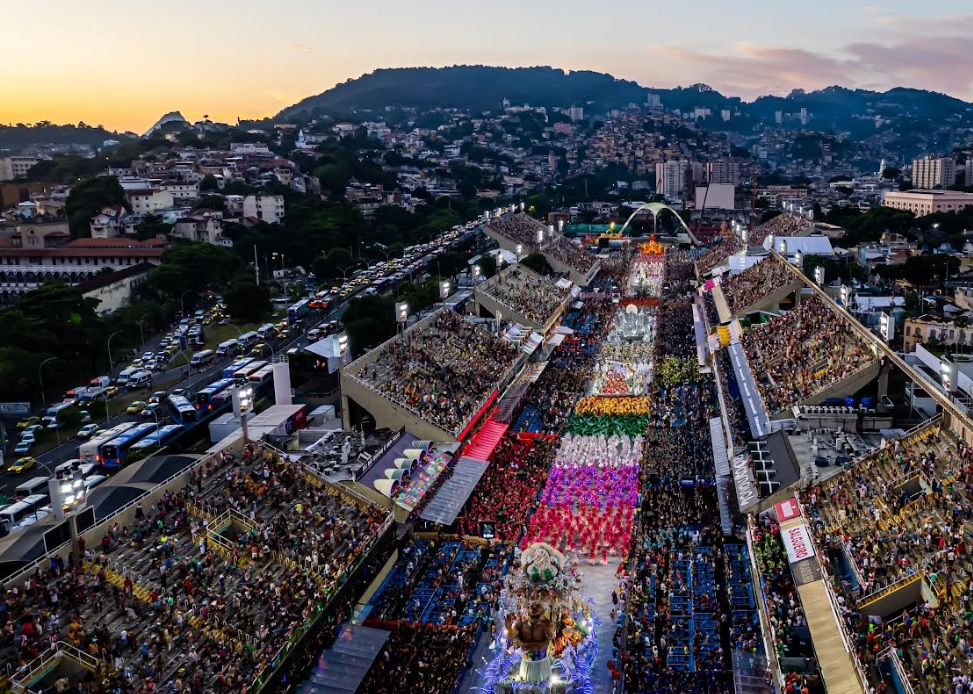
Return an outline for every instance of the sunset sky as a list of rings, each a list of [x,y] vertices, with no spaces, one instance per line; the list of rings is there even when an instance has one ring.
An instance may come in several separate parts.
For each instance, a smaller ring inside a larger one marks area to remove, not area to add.
[[[166,111],[179,110],[191,121],[207,115],[216,120],[270,116],[296,101],[377,68],[451,64],[540,65],[607,72],[649,86],[665,87],[705,82],[725,93],[751,98],[762,93],[786,93],[793,88],[815,89],[833,84],[880,89],[901,85],[932,89],[973,101],[973,5],[955,0],[920,3],[886,0],[871,5],[825,0],[803,3],[757,0],[731,4],[721,0],[669,3],[652,0],[619,0],[605,5],[577,0],[505,0],[476,4],[428,0],[336,3],[313,0],[171,0],[164,3],[145,0],[44,0],[20,4],[0,43],[0,54],[5,60],[0,122],[84,122],[114,129],[143,131]]]

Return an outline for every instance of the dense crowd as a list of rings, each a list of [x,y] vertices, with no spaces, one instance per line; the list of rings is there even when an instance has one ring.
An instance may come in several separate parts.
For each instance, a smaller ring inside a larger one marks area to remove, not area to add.
[[[744,333],[742,343],[768,412],[772,413],[801,402],[820,390],[848,376],[872,362],[875,358],[865,343],[853,330],[845,318],[831,309],[816,295],[804,296],[796,308],[781,315],[770,318],[765,325],[756,326]]]
[[[800,597],[789,566],[787,554],[779,533],[779,528],[770,511],[762,513],[757,523],[750,528],[762,593],[766,601],[766,609],[772,629],[772,635],[778,658],[793,657],[803,658],[814,656],[807,630],[806,619]]]
[[[77,543],[83,559],[78,565],[53,560],[50,569],[9,590],[2,618],[22,670],[28,661],[62,640],[103,662],[101,686],[120,691],[151,690],[166,680],[182,691],[238,691],[249,687],[279,651],[289,646],[296,626],[325,607],[348,576],[348,571],[376,538],[384,517],[381,511],[332,491],[294,464],[252,446],[244,457],[208,462],[192,474],[190,485],[180,493],[168,493],[147,511],[138,505],[131,526],[111,525],[96,548]],[[215,527],[218,512],[235,508],[234,519]]]
[[[665,303],[660,309],[657,322],[656,351],[659,356],[672,356],[681,358],[696,357],[696,348],[692,307],[692,300],[688,298],[673,298]]]
[[[462,535],[480,535],[479,522],[484,521],[495,523],[496,537],[502,541],[516,541],[525,527],[531,511],[531,507],[546,477],[549,464],[557,442],[553,440],[541,438],[530,441],[521,441],[512,435],[507,435],[499,443],[490,466],[481,479],[456,523]]]
[[[638,459],[642,444],[641,437],[630,438],[626,436],[573,436],[569,434],[563,438],[536,511],[531,517],[528,531],[521,541],[522,550],[537,541],[547,542],[561,551],[576,551],[593,562],[599,558],[604,564],[610,556],[619,556],[627,552],[634,509],[638,498]]]
[[[936,424],[871,453],[846,472],[808,490],[804,496],[820,549],[831,565],[840,610],[855,643],[857,657],[877,686],[876,656],[891,646],[895,649],[915,689],[930,692],[967,691],[973,672],[970,656],[970,627],[973,622],[973,593],[967,532],[973,513],[970,497],[973,485],[973,449]],[[939,601],[936,608],[927,601],[881,617],[878,625],[858,609],[867,598],[895,583],[908,581],[914,576],[922,576]]]
[[[509,372],[518,352],[515,346],[479,328],[451,311],[440,311],[431,324],[418,329],[409,330],[380,348],[380,354],[375,361],[362,365],[355,374],[357,378],[390,399],[413,410],[421,417],[449,432],[458,432]]]
[[[389,625],[391,633],[382,650],[358,690],[372,694],[396,694],[403,691],[426,692],[452,692],[463,668],[469,664],[466,656],[474,642],[475,630],[471,627],[461,628],[400,622]]]
[[[775,237],[775,250],[777,250],[776,240],[778,237],[797,236],[809,233],[813,228],[813,224],[802,216],[785,213],[779,215],[760,225],[751,233],[748,239],[748,243],[751,248],[763,246],[766,239],[771,236]]]
[[[527,268],[517,265],[504,270],[478,288],[501,304],[510,308],[532,322],[543,325],[561,308],[569,297],[571,289],[570,285],[561,287]]]
[[[495,220],[490,223],[490,227],[498,233],[518,244],[527,252],[537,251],[581,273],[586,273],[594,266],[596,259],[593,254],[559,234],[551,235],[543,224],[524,216],[515,216],[507,218]],[[543,231],[544,241],[538,245],[538,231]]]
[[[794,276],[783,262],[774,257],[769,257],[752,266],[741,273],[732,276],[722,284],[722,288],[730,308],[735,315],[761,298],[782,288],[794,280]]]

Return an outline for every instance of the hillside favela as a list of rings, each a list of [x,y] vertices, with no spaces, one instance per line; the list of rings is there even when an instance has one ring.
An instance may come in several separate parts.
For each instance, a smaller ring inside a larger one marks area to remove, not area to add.
[[[629,16],[606,45],[581,36],[593,9],[567,0],[554,13],[530,5],[501,20],[462,6],[341,8],[296,0],[196,8],[174,25],[136,2],[122,25],[107,5],[52,1],[14,12],[33,36],[0,39],[25,69],[0,102],[0,584],[0,692],[14,694],[262,694],[959,694],[973,691],[973,91],[970,7],[951,1],[917,9],[900,1],[859,9],[825,0],[800,12],[758,0],[742,8],[701,0],[698,16],[621,0]],[[675,38],[652,36],[669,21]]]

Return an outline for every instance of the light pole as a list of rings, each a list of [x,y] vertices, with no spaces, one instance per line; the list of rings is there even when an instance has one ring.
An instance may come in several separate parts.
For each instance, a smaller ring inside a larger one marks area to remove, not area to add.
[[[107,341],[107,346],[109,362],[109,378],[113,378],[113,361],[111,349],[111,341],[113,337],[123,332],[122,330],[118,330],[110,335]]]
[[[42,398],[42,409],[46,409],[46,397],[44,388],[43,377],[43,367],[51,361],[59,359],[57,357],[50,357],[41,362],[38,368],[38,373],[40,385],[41,394]]]
[[[342,269],[343,268],[336,268],[342,272],[343,281],[347,283],[347,273],[362,264],[362,261],[359,260],[346,268]]]
[[[375,244],[373,244],[369,247],[376,250],[384,255],[387,263],[391,258],[393,254],[386,250]]]
[[[188,290],[183,292],[180,298],[180,304],[183,317],[185,317],[186,312],[185,309],[184,300],[187,295],[191,294],[195,290]]]
[[[143,323],[145,317],[152,315],[152,311],[146,313],[139,319],[140,339],[140,346],[144,349],[145,344],[143,327],[142,323]]]

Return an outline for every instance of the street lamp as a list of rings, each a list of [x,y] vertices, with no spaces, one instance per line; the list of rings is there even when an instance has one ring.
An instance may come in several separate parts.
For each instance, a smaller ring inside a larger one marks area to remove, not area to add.
[[[142,323],[144,320],[144,318],[152,314],[152,311],[146,313],[138,320],[140,332],[140,345],[144,348],[145,344],[143,327]]]
[[[342,273],[343,281],[347,281],[347,274],[349,271],[354,269],[360,265],[364,263],[360,260],[343,269],[342,268],[338,268]]]
[[[109,362],[109,375],[110,379],[113,375],[113,361],[111,349],[111,341],[113,337],[123,332],[122,330],[118,330],[110,335],[107,341],[107,346]]]
[[[51,361],[59,359],[56,356],[54,357],[50,357],[41,362],[38,368],[38,373],[40,385],[41,394],[42,398],[42,409],[46,409],[46,397],[44,389],[43,377],[42,372],[44,365]]]
[[[181,294],[180,300],[180,304],[183,316],[185,317],[186,312],[185,309],[184,300],[187,295],[193,293],[194,290],[189,289]]]

